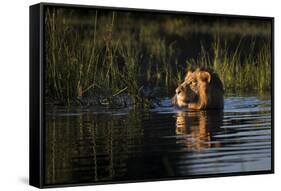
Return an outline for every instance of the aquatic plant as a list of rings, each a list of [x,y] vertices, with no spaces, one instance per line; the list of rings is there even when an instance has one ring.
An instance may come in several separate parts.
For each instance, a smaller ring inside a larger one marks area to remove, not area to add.
[[[136,107],[152,107],[155,97],[154,87],[162,87],[165,95],[171,95],[178,83],[182,81],[187,69],[205,66],[212,68],[219,74],[224,84],[226,91],[252,91],[261,92],[268,91],[271,86],[271,64],[270,27],[268,23],[237,22],[233,24],[233,31],[230,25],[222,21],[217,21],[211,26],[206,23],[198,22],[189,18],[163,16],[155,17],[155,21],[135,17],[130,13],[106,11],[102,12],[95,10],[89,13],[77,13],[61,8],[46,9],[45,24],[45,44],[46,60],[45,91],[46,97],[65,105],[78,104],[99,104],[107,106],[114,105],[126,106],[130,104]],[[245,27],[244,31],[238,30],[239,23]],[[177,30],[170,26],[177,26]]]

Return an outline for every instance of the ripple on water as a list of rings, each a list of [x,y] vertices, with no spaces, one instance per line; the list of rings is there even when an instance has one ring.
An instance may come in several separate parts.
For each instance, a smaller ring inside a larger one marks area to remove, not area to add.
[[[244,96],[246,97],[226,97],[224,111],[184,111],[172,106],[169,97],[161,100],[159,106],[148,111],[140,111],[128,109],[119,109],[89,108],[85,109],[73,108],[48,108],[46,112],[46,167],[47,171],[45,180],[47,184],[86,182],[92,182],[104,180],[120,180],[154,178],[178,176],[188,176],[202,174],[212,174],[234,172],[243,172],[265,170],[271,170],[271,100],[264,98]]]

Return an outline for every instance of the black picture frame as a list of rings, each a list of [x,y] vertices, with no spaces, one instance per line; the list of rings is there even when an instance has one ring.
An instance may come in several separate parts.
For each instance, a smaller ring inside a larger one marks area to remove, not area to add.
[[[104,184],[127,183],[153,181],[176,180],[181,179],[217,177],[236,176],[248,175],[269,174],[274,173],[274,17],[265,17],[241,15],[215,14],[209,13],[202,13],[160,10],[140,9],[113,7],[109,7],[65,4],[45,3],[40,3],[31,6],[29,11],[30,15],[30,76],[30,108],[29,151],[29,184],[39,188],[46,188],[72,186],[93,185]],[[271,21],[271,104],[271,169],[269,170],[242,172],[225,173],[197,175],[193,175],[180,177],[156,178],[157,179],[151,178],[140,180],[104,181],[85,183],[78,183],[47,185],[44,182],[44,174],[46,170],[44,167],[45,158],[44,149],[45,144],[44,139],[45,133],[45,105],[44,91],[45,51],[45,26],[44,22],[45,8],[48,7],[55,7],[79,9],[95,9],[123,11],[129,11],[141,13],[160,13],[174,15],[184,15],[203,16],[245,19],[250,19],[262,21]]]

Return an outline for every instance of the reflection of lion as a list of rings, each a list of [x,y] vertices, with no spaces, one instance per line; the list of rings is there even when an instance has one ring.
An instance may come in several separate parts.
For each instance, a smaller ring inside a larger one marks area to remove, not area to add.
[[[172,100],[173,104],[180,107],[184,107],[192,109],[222,109],[224,105],[223,92],[224,94],[222,83],[217,74],[212,71],[213,70],[203,68],[199,68],[193,72],[191,71],[188,72],[183,83],[179,85],[176,89],[176,94]]]
[[[223,116],[223,111],[207,110],[209,111],[184,111],[186,112],[181,111],[177,113],[176,118],[176,134],[182,137],[176,142],[179,144],[184,144],[188,149],[199,150],[203,150],[212,147],[220,147],[220,141],[214,141],[213,134],[219,131],[222,124]]]

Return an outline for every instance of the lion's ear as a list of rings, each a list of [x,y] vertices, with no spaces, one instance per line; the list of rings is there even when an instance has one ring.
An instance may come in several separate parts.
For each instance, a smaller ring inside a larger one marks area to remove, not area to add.
[[[191,76],[193,72],[190,70],[189,70],[186,75],[185,79],[186,81],[189,77],[190,76]]]
[[[211,79],[211,74],[209,72],[205,71],[201,71],[200,73],[199,71],[199,79],[202,81],[206,81],[206,82],[210,83]]]

